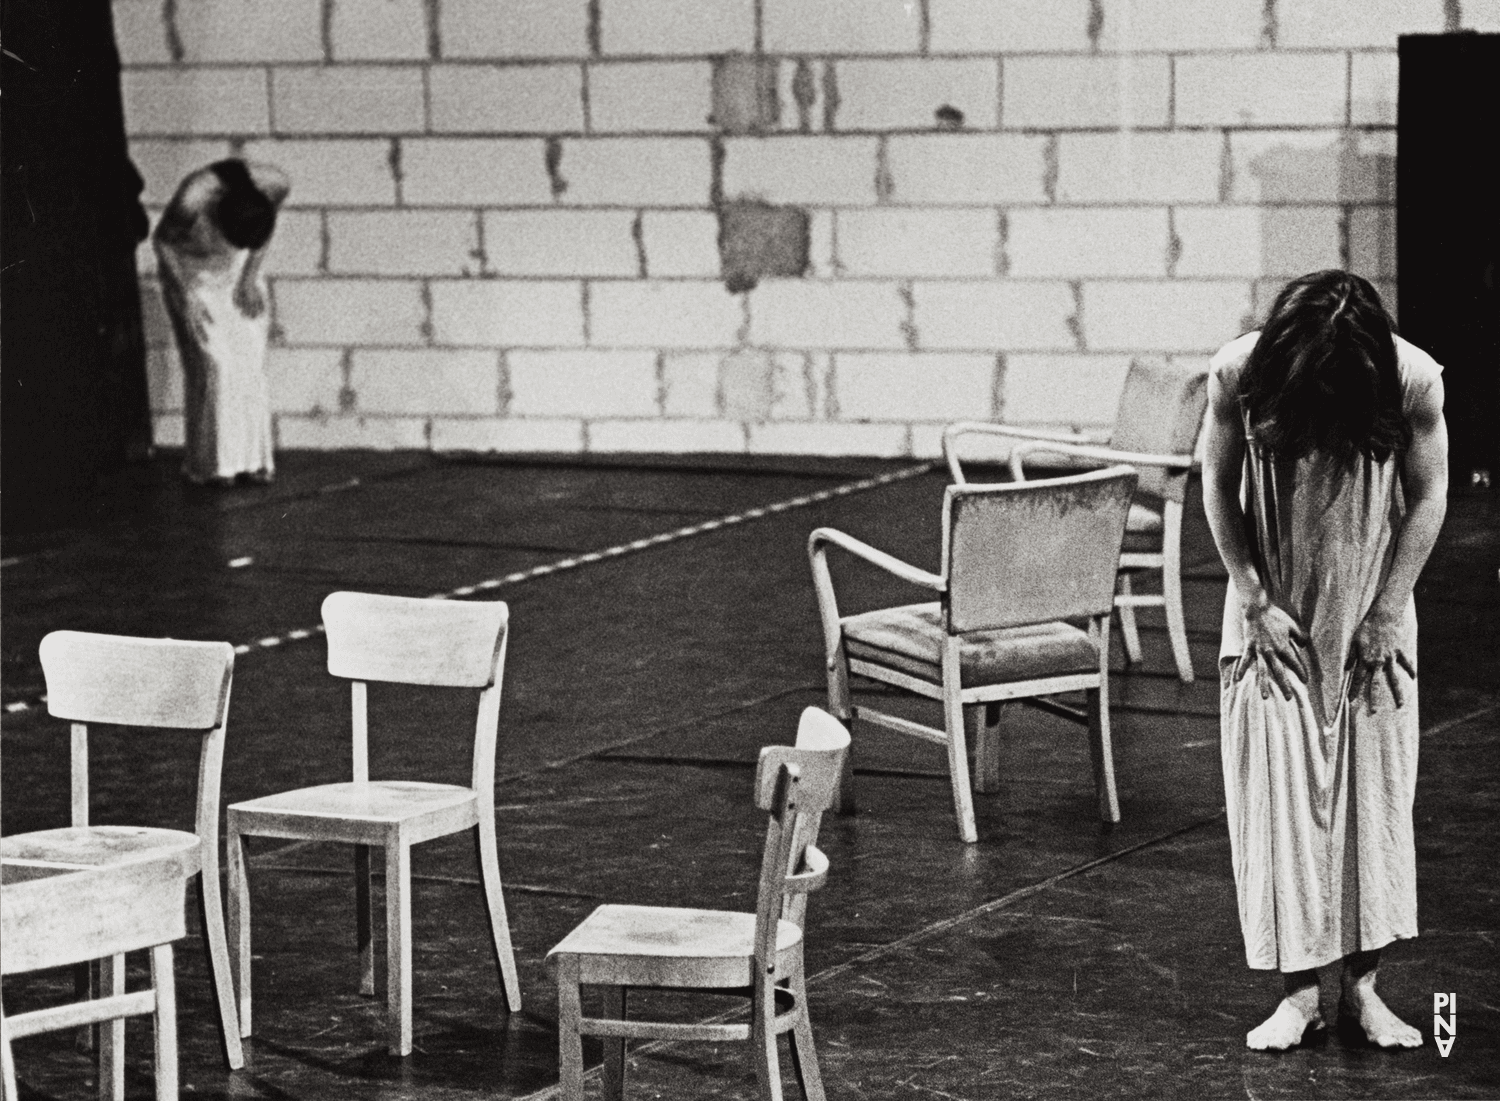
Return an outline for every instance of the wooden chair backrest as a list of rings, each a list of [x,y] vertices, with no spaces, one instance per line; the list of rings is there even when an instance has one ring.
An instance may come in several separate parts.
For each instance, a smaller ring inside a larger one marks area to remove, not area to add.
[[[352,680],[352,779],[361,783],[368,781],[368,729],[366,683],[370,681],[414,685],[481,689],[475,730],[471,783],[484,803],[492,800],[501,682],[508,631],[508,606],[503,602],[466,602],[336,591],[323,600],[322,615],[328,642],[329,674]]]
[[[1191,456],[1203,424],[1208,400],[1206,366],[1175,364],[1147,359],[1135,359],[1128,370],[1109,444],[1113,449],[1141,454]],[[1180,503],[1185,499],[1188,471],[1142,465],[1138,470],[1140,491]]]
[[[218,805],[225,725],[235,656],[229,643],[140,638],[58,630],[45,636],[38,651],[45,677],[49,715],[72,722],[71,756],[72,826],[89,825],[89,782],[87,724],[95,723],[196,732],[202,736],[195,832],[212,844],[217,844]]]
[[[850,743],[849,732],[828,713],[809,706],[802,714],[796,746],[773,746],[762,748],[755,778],[756,805],[770,812],[757,895],[755,940],[758,978],[773,977],[778,920],[784,917],[801,924],[806,893],[822,885],[828,861],[813,845],[822,813],[830,808],[836,796],[844,758]]]
[[[328,669],[331,675],[354,680],[417,685],[485,688],[495,683],[509,612],[504,602],[474,602],[405,597],[336,591],[323,600],[322,615],[328,642]]]
[[[944,558],[948,587],[946,597],[947,627],[952,635],[1110,613],[1129,504],[1138,480],[1133,467],[1115,466],[1074,476],[1018,483],[947,486],[944,503]]]

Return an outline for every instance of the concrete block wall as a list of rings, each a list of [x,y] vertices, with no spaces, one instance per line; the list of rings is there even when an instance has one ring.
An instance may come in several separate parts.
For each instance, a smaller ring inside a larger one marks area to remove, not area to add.
[[[1284,279],[1318,267],[1348,265],[1393,294],[1396,43],[1400,33],[1492,29],[1500,20],[1494,0],[113,0],[131,145],[155,215],[186,171],[231,153],[280,164],[294,185],[268,261],[274,318],[269,367],[279,446],[575,451],[722,451],[933,456],[943,423],[959,417],[1090,428],[1110,423],[1125,371],[1137,357],[1202,360],[1254,323]],[[141,252],[159,442],[181,440],[181,385],[148,249]]]

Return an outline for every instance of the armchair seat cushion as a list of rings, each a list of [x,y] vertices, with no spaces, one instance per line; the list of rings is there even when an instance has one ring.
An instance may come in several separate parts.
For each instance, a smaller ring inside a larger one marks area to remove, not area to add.
[[[1098,650],[1086,632],[1061,621],[972,633],[961,636],[960,669],[963,686],[972,687],[1098,671]],[[941,680],[941,660],[945,636],[940,605],[936,602],[890,608],[842,618],[841,623],[848,657],[891,667],[937,685]]]

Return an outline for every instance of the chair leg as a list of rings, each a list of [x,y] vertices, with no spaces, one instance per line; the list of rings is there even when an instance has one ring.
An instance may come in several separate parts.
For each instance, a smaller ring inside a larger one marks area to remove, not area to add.
[[[602,1096],[606,1101],[624,1101],[626,1039],[622,1038],[603,1037]],[[624,1021],[626,1013],[626,988],[622,986],[603,987],[602,1017]]]
[[[245,836],[231,826],[226,835],[227,865],[227,934],[229,946],[232,950],[238,989],[237,1017],[240,1037],[252,1035],[251,922]]]
[[[125,1018],[116,1018],[100,1024],[97,1057],[98,1071],[97,1088],[101,1101],[125,1101]],[[126,960],[123,953],[99,961],[101,998],[125,994]]]
[[[949,638],[945,643],[942,664],[942,690],[950,774],[955,813],[961,838],[965,843],[974,843],[977,839],[969,772],[961,690],[958,639]]]
[[[565,1101],[583,1101],[583,1071],[581,1024],[582,1019],[579,980],[579,968],[577,959],[564,956],[557,960],[559,1038],[560,1092]]]
[[[1127,662],[1137,664],[1143,659],[1134,606],[1126,602],[1116,605]],[[1119,573],[1117,581],[1117,590],[1119,595],[1128,598],[1133,595],[1133,582],[1130,573]]]
[[[202,845],[202,867],[198,879],[198,895],[211,988],[217,1007],[220,1028],[221,1052],[230,1071],[244,1066],[244,1059],[226,936],[223,901],[220,892],[217,844],[216,838],[214,843]]]
[[[828,711],[847,727],[852,735],[855,721],[850,689],[847,659],[841,645],[836,653],[828,658]],[[854,747],[852,741],[845,753],[841,772],[837,803],[838,813],[846,815],[856,814],[857,807],[854,786]]]
[[[390,837],[385,846],[386,868],[385,886],[387,919],[387,968],[388,1046],[390,1054],[402,1057],[409,1055],[412,1049],[412,1016],[410,848],[403,838]]]
[[[492,811],[481,811],[479,824],[474,828],[474,832],[486,904],[492,944],[508,1011],[515,1014],[521,1010],[522,998],[513,950],[498,861],[498,849]]]
[[[98,997],[99,978],[98,971],[101,962],[96,960],[73,965],[74,989],[74,1001],[91,1001]],[[94,1052],[98,1048],[100,1024],[80,1026],[75,1036],[75,1049],[82,1053]]]
[[[751,1043],[761,1101],[783,1101],[777,1034],[774,1027],[775,1012],[775,988],[769,976],[757,976],[753,992]]]
[[[18,1084],[16,1080],[9,1030],[2,1008],[0,1008],[0,1097],[5,1101],[18,1101]]]
[[[983,713],[977,728],[975,751],[975,768],[974,789],[982,793],[990,793],[998,790],[1000,773],[999,760],[1001,703],[990,702],[983,705]]]
[[[1179,678],[1184,683],[1193,683],[1194,676],[1186,631],[1182,600],[1181,561],[1181,541],[1182,505],[1169,501],[1164,511],[1163,567],[1163,596],[1169,637]]]
[[[375,968],[371,892],[371,845],[356,844],[355,852],[356,934],[360,973],[360,994],[372,997],[375,993]]]
[[[151,974],[156,1003],[154,1017],[156,1098],[160,1101],[175,1101],[179,1098],[177,1023],[172,947],[169,943],[151,948]]]
[[[790,1049],[795,1074],[805,1101],[826,1101],[808,1011],[804,970],[799,964],[790,984],[798,1009],[798,1015],[792,1031]]]
[[[1087,702],[1090,748],[1101,820],[1114,824],[1121,820],[1113,765],[1109,707],[1109,680],[1108,661],[1109,639],[1108,620],[1105,616],[1092,633],[1098,642],[1100,655],[1100,683],[1098,688],[1087,692]]]

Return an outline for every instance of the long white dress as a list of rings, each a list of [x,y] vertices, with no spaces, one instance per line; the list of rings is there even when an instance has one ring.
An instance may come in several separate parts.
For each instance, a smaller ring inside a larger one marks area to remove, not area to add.
[[[269,329],[269,310],[265,306],[253,317],[236,302],[236,289],[253,254],[226,241],[208,215],[214,192],[189,188],[186,182],[154,237],[163,294],[184,369],[185,475],[196,482],[234,478],[241,473],[268,480],[274,473],[273,442],[265,358]],[[263,276],[254,279],[262,304],[268,300]]]
[[[1275,688],[1262,700],[1257,669],[1235,684],[1225,675],[1221,696],[1222,758],[1238,905],[1249,967],[1289,972],[1313,969],[1346,956],[1417,935],[1415,856],[1412,820],[1419,737],[1416,682],[1403,684],[1405,704],[1398,709],[1381,683],[1375,708],[1347,700],[1351,639],[1385,582],[1406,511],[1398,456],[1342,465],[1321,454],[1280,462],[1260,448],[1247,433],[1244,484],[1247,535],[1255,565],[1272,601],[1291,614],[1309,635],[1309,681],[1287,702]],[[1405,411],[1436,381],[1442,368],[1419,348],[1396,338]],[[1222,348],[1211,365],[1227,395],[1238,395],[1241,372],[1258,335],[1252,332]],[[1243,624],[1232,584],[1224,613],[1221,669],[1241,653]],[[1400,648],[1416,664],[1416,606],[1407,602]]]

